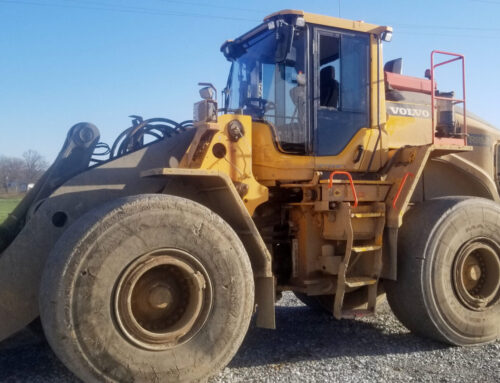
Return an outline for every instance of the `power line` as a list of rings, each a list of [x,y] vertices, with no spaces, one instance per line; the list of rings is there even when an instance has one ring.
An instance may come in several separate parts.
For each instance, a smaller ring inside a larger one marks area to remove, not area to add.
[[[172,16],[217,19],[239,21],[245,21],[257,23],[262,21],[256,19],[199,13],[155,8],[120,5],[94,1],[68,0],[64,3],[39,2],[27,0],[0,0],[0,3],[16,5],[23,5],[49,7],[103,11],[164,16]],[[463,30],[483,32],[499,32],[500,28],[491,28],[471,26],[470,27],[458,26],[436,25],[401,24],[395,23],[394,25],[402,29],[414,29],[419,31],[423,29],[450,30]],[[169,3],[197,5],[202,5],[201,3],[193,2],[186,2],[174,0],[157,0],[162,2]],[[460,35],[448,35],[436,33],[426,33],[430,35],[452,37],[460,37]],[[487,36],[461,35],[461,37],[469,37],[492,38],[497,36]],[[258,11],[245,8],[231,7],[236,10],[257,12]],[[223,6],[214,6],[210,5],[210,7],[227,8]],[[471,0],[474,1],[492,1],[490,0]],[[401,34],[406,34],[402,30]],[[67,4],[71,2],[76,4]],[[421,31],[420,34],[426,34]]]
[[[165,3],[177,4],[182,5],[190,5],[203,7],[223,9],[230,10],[235,10],[247,12],[253,12],[257,13],[262,14],[262,10],[246,8],[238,7],[223,5],[219,5],[210,3],[210,4],[205,3],[188,1],[172,0],[150,0],[154,2]],[[96,3],[95,1],[79,0],[66,0],[69,1],[74,1],[92,3]],[[102,1],[97,4],[103,4],[103,1]],[[113,2],[112,0],[110,1],[107,2]]]
[[[420,29],[424,28],[429,29],[435,29],[456,30],[460,30],[481,31],[500,31],[500,28],[490,28],[471,26],[472,27],[457,26],[435,25],[429,25],[407,24],[395,24],[397,27],[402,28],[407,28],[405,29],[411,28]]]
[[[473,35],[469,34],[465,35],[459,34],[450,34],[438,33],[422,32],[417,34],[421,36],[437,36],[441,37],[462,38],[484,39],[497,39],[498,37],[499,36],[491,35]],[[415,36],[416,34],[417,33],[412,32],[408,32],[402,31],[403,32],[398,32],[395,34],[410,35]]]
[[[217,15],[203,14],[179,11],[170,11],[162,9],[149,8],[129,6],[119,6],[94,2],[85,4],[80,3],[76,4],[48,3],[48,2],[41,3],[32,1],[20,0],[0,0],[0,3],[16,5],[23,5],[49,7],[64,8],[104,11],[127,13],[166,16],[173,16],[186,17],[218,19],[238,21],[242,21],[261,22],[259,20],[237,17],[233,17]],[[76,0],[68,0],[72,2]]]
[[[253,12],[257,13],[262,14],[262,10],[246,8],[236,7],[224,5],[217,5],[210,3],[211,4],[197,2],[193,2],[189,1],[189,2],[184,1],[172,0],[156,0],[165,3],[171,3],[183,5],[192,5],[211,8],[227,9],[234,10],[249,12]]]
[[[483,3],[487,4],[500,5],[500,2],[499,1],[487,0],[471,0],[469,1]]]
[[[190,12],[171,10],[154,8],[136,7],[138,6],[120,5],[106,4],[101,1],[91,1],[85,0],[85,3],[92,4],[98,6],[102,6],[109,7],[110,10],[120,10],[124,9],[132,11],[143,12],[147,13],[151,12],[172,15],[187,16],[199,17],[208,18],[218,18],[227,20],[230,19],[237,20],[250,21],[254,22],[257,20],[252,19],[233,17]],[[162,0],[162,2],[169,2],[183,4],[191,4],[193,5],[198,3],[183,2],[179,1]],[[65,0],[80,4],[81,4],[81,0]]]

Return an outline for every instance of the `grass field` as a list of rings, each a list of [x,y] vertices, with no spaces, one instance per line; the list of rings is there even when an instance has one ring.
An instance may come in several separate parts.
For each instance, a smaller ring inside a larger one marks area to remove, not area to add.
[[[1,223],[6,219],[8,215],[17,205],[21,199],[20,197],[15,197],[13,198],[0,198],[0,223]]]

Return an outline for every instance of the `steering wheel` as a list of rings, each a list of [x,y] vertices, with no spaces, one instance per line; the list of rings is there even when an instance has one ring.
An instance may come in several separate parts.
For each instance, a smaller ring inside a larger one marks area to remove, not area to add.
[[[267,111],[274,110],[275,108],[275,103],[266,99],[255,97],[250,97],[245,100],[245,104],[249,109],[254,110],[258,110],[258,112],[262,115],[264,115]],[[254,103],[258,103],[258,106],[254,104]]]
[[[264,110],[267,103],[267,100],[262,98],[254,97],[250,97],[245,99],[245,105],[251,107],[256,108],[257,106],[252,103],[258,103],[258,108],[262,110]]]

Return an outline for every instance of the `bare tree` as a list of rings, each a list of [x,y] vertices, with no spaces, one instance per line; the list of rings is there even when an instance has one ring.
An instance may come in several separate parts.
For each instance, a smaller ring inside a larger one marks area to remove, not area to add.
[[[36,182],[42,175],[48,166],[44,158],[36,150],[29,150],[23,153],[23,158],[0,156],[0,189],[3,189],[7,193],[13,189],[18,192],[20,188],[26,188],[28,184]]]
[[[47,168],[48,164],[41,154],[34,150],[31,149],[23,153],[24,165],[24,180],[27,184],[31,183],[35,183],[41,176]]]
[[[0,182],[5,192],[9,192],[9,185],[12,183],[18,183],[22,181],[25,167],[24,161],[18,158],[2,156],[0,159]]]

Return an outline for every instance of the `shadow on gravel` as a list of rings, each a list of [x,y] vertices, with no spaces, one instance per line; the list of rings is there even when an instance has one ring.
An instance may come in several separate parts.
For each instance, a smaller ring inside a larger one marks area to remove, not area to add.
[[[65,383],[81,382],[68,371],[55,355],[46,341],[41,334],[35,334],[31,331],[26,329],[8,339],[0,344],[0,382],[14,382],[19,383],[23,382],[30,383],[38,382]]]
[[[277,306],[276,311],[277,330],[269,330],[256,328],[253,320],[246,337],[239,351],[228,367],[234,368],[259,366],[277,363],[293,362],[350,356],[367,356],[422,352],[449,348],[450,346],[417,337],[404,330],[394,333],[394,322],[391,326],[393,334],[384,330],[384,323],[380,317],[373,319],[374,323],[369,323],[359,320],[336,320],[328,314],[317,312],[305,306],[283,307]]]
[[[448,346],[414,336],[398,325],[391,313],[382,313],[376,318],[365,320],[348,320],[336,321],[331,316],[312,310],[305,306],[276,306],[277,330],[268,330],[256,328],[253,320],[248,333],[239,351],[230,364],[230,368],[263,366],[273,364],[346,357],[397,354],[404,353],[408,354],[448,348]],[[57,358],[44,338],[27,329],[0,344],[0,382],[31,383],[41,382],[62,383],[74,383],[79,382],[63,365]]]

